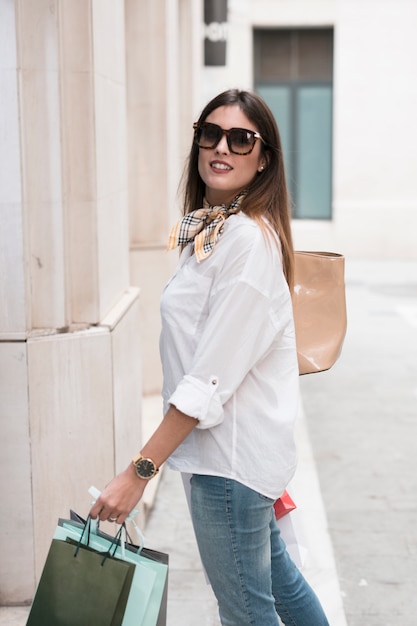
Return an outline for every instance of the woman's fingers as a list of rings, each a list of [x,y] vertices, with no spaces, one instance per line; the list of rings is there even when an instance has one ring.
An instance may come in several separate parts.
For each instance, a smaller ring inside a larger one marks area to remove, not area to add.
[[[120,524],[123,523],[133,509],[141,498],[147,481],[142,480],[137,477],[132,464],[125,471],[115,477],[105,488],[90,510],[90,516],[94,519],[98,518],[102,521],[116,521]]]

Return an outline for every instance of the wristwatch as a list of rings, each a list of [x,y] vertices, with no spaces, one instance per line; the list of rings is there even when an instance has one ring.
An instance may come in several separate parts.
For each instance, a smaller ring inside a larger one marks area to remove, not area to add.
[[[143,457],[140,453],[132,461],[134,465],[137,476],[142,479],[149,480],[153,478],[159,472],[159,468],[157,468],[155,463],[152,459]]]

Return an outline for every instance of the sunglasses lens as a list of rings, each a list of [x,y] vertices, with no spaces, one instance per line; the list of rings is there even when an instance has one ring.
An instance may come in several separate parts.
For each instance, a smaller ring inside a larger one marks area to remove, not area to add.
[[[206,148],[214,148],[218,144],[221,139],[222,135],[222,130],[219,126],[214,124],[206,123],[197,128],[196,133],[196,142],[199,147]]]
[[[230,147],[232,151],[238,154],[244,154],[249,152],[253,147],[255,142],[255,138],[253,133],[244,129],[235,128],[230,131],[229,136],[230,143]]]

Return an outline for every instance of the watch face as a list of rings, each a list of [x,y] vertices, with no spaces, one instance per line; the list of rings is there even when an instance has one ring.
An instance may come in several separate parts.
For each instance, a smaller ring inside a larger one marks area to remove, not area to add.
[[[142,459],[137,463],[136,467],[138,476],[139,476],[143,478],[151,478],[155,473],[155,464],[150,460],[146,459]]]

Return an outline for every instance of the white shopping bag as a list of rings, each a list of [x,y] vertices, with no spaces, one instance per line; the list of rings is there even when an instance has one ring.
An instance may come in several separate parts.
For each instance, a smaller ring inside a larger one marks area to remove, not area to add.
[[[279,519],[277,523],[281,533],[281,536],[286,545],[289,555],[298,568],[301,568],[305,565],[308,551],[307,546],[307,542],[304,533],[300,513],[298,509],[294,509]]]

